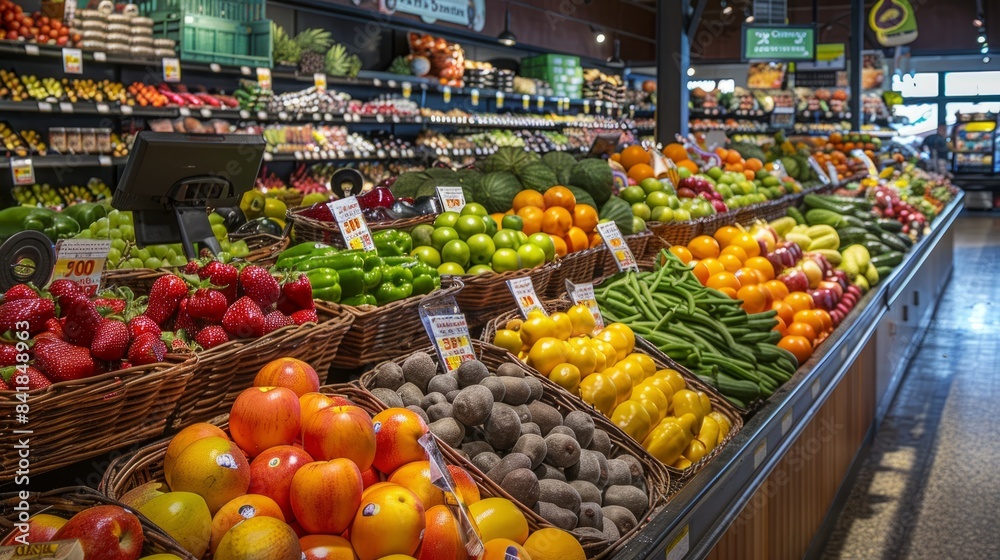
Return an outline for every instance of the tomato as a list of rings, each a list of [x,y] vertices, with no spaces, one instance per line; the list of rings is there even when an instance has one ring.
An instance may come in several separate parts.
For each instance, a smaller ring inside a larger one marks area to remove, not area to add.
[[[796,357],[800,365],[807,362],[813,351],[812,345],[807,338],[800,336],[789,335],[782,338],[779,342],[778,347],[790,352]]]

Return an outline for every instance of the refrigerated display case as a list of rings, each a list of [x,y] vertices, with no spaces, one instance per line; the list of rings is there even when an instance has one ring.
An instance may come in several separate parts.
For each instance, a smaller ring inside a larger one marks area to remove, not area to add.
[[[996,173],[997,151],[997,121],[998,115],[994,113],[975,114],[962,114],[958,116],[958,121],[952,134],[953,148],[953,160],[952,165],[954,173]]]

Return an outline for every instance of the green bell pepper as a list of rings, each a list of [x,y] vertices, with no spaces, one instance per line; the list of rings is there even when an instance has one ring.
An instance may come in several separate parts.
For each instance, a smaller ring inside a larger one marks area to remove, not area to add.
[[[373,241],[379,255],[384,257],[408,255],[412,249],[412,238],[408,233],[392,229],[377,231],[372,235]]]
[[[335,254],[323,256],[312,256],[295,264],[294,270],[305,271],[321,268],[331,268],[339,271],[340,270],[351,268],[363,268],[365,260],[360,253],[346,252],[340,252]]]
[[[53,241],[72,237],[80,232],[80,226],[73,218],[48,209],[32,207],[18,206],[0,210],[0,239],[5,239],[20,231],[31,230],[42,232]]]
[[[369,292],[376,289],[382,282],[383,276],[383,269],[386,267],[378,266],[369,270],[365,270],[363,274],[363,282],[365,291]]]
[[[362,294],[342,299],[340,303],[343,305],[355,306],[355,307],[363,305],[378,305],[375,296],[368,294]]]
[[[298,262],[312,256],[318,256],[321,251],[328,249],[336,249],[327,244],[318,242],[307,242],[298,244],[283,251],[278,256],[275,266],[277,268],[287,269],[291,268]]]
[[[440,274],[436,269],[422,262],[418,262],[414,266],[410,267],[413,277],[413,295],[421,295],[429,293],[440,287]]]
[[[340,301],[342,293],[342,289],[340,285],[340,276],[337,270],[330,268],[321,268],[308,271],[306,275],[312,285],[313,295],[314,299],[333,302],[335,303]]]
[[[107,209],[102,203],[80,203],[68,207],[62,211],[62,215],[66,216],[75,220],[79,225],[81,229],[86,228],[100,219],[107,216]]]
[[[380,305],[407,298],[413,293],[413,274],[409,269],[399,266],[394,267],[384,267],[382,283],[378,287],[375,293],[376,301]]]
[[[343,298],[353,297],[364,294],[365,288],[364,280],[365,274],[364,269],[360,268],[352,268],[342,269],[339,271],[340,283]]]

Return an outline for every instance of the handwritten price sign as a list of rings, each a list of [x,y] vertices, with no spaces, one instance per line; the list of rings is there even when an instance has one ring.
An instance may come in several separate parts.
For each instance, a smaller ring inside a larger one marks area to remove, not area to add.
[[[458,368],[463,362],[475,359],[475,354],[471,344],[468,326],[464,314],[449,314],[435,315],[428,317],[432,338],[447,373]]]
[[[508,280],[507,284],[523,316],[527,317],[530,312],[537,310],[547,315],[539,300],[530,277],[522,277]]]
[[[361,249],[367,252],[377,251],[356,197],[350,197],[331,202],[327,204],[339,226],[347,247],[351,249]]]
[[[607,247],[611,252],[618,267],[619,271],[631,270],[637,272],[639,271],[638,266],[630,249],[617,226],[614,222],[599,223],[597,229]]]
[[[71,239],[59,241],[56,246],[56,262],[53,273],[52,279],[67,279],[77,282],[90,295],[96,294],[111,244],[110,240]]]
[[[436,187],[437,195],[442,205],[444,211],[460,212],[466,204],[464,193],[461,187],[456,187],[440,186]]]

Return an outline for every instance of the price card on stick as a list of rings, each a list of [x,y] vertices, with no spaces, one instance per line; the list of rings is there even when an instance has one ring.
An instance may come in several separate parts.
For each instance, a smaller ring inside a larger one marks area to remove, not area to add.
[[[820,181],[825,185],[831,182],[830,178],[822,168],[816,159],[811,155],[808,159],[808,163],[811,168],[816,174]]]
[[[412,93],[412,84],[409,82],[402,82],[402,93],[404,98],[409,99]]]
[[[497,106],[497,110],[503,108],[504,103],[505,99],[505,94],[501,91],[497,91],[495,97]]]
[[[530,96],[528,95],[522,95],[522,107],[525,111],[530,109]]]
[[[83,62],[81,49],[69,48],[62,49],[62,54],[64,73],[71,74],[82,74],[83,70]]]
[[[449,104],[451,103],[452,89],[448,86],[444,86],[442,90],[443,99],[444,103]]]
[[[53,273],[52,279],[68,279],[76,282],[90,295],[96,294],[100,284],[101,275],[111,247],[111,240],[75,239],[59,240],[56,245],[56,262]]]
[[[470,558],[478,558],[483,554],[484,548],[478,533],[471,521],[472,516],[464,501],[436,443],[433,434],[427,433],[420,437],[418,442],[426,452],[430,468],[430,481],[437,487],[444,492],[444,501],[446,506],[450,508],[462,529],[458,534]]]
[[[473,106],[479,106],[479,99],[480,93],[478,89],[473,88],[470,93],[470,101]]]
[[[444,211],[459,212],[463,209],[466,204],[464,193],[461,187],[443,186],[436,187],[437,195],[442,205]]]
[[[350,249],[361,249],[367,252],[375,252],[376,248],[359,204],[355,196],[330,202],[328,206],[338,224],[345,241],[345,245]]]
[[[603,331],[604,325],[603,318],[596,300],[593,284],[589,283],[574,284],[571,280],[566,279],[565,284],[567,292],[574,305],[586,305],[594,317],[596,326],[595,332]]]
[[[326,91],[327,87],[327,78],[325,73],[314,73],[314,85],[317,91],[322,92]]]
[[[532,281],[530,277],[522,277],[508,280],[507,284],[523,316],[527,318],[529,313],[536,310],[548,315],[542,305],[534,289]]]
[[[178,58],[162,58],[163,78],[165,82],[181,82],[181,66]]]
[[[434,301],[420,305],[419,312],[424,326],[437,352],[443,371],[447,373],[458,368],[462,362],[472,360],[476,358],[475,352],[472,346],[467,320],[452,296],[441,300]]]
[[[874,177],[872,178],[878,177],[879,173],[877,168],[873,161],[860,149],[854,149],[849,153],[854,157],[862,161],[866,166],[869,176]]]
[[[268,68],[256,67],[256,72],[258,84],[262,89],[267,90],[272,90],[272,81],[271,70]]]
[[[629,247],[625,241],[617,225],[613,222],[605,222],[607,223],[598,224],[597,229],[607,247],[611,252],[618,267],[619,271],[631,270],[637,272],[639,271],[637,263]]]
[[[827,174],[831,182],[836,183],[839,181],[839,174],[835,167],[832,163],[827,163]]]
[[[15,185],[31,185],[35,183],[35,179],[33,167],[33,163],[31,158],[15,158],[11,160],[11,170],[13,181]]]

